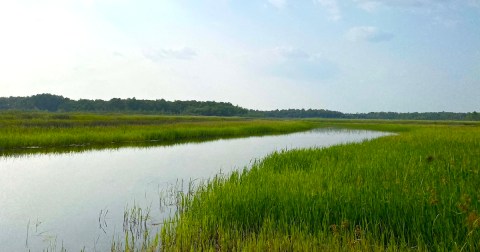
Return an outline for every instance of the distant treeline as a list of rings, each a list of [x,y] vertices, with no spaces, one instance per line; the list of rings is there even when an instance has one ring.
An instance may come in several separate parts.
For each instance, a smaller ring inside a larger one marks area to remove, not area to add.
[[[27,97],[0,97],[0,110],[15,110],[30,111],[34,110],[56,112],[111,112],[180,115],[224,116],[258,117],[281,118],[328,118],[351,119],[385,119],[416,120],[480,120],[480,114],[476,112],[466,113],[441,112],[413,113],[380,112],[360,113],[351,114],[321,109],[292,109],[267,111],[251,110],[234,105],[230,103],[209,101],[167,101],[163,99],[155,100],[138,100],[134,98],[122,99],[114,98],[107,101],[98,99],[94,100],[82,99],[78,100],[74,100],[61,96],[49,94],[39,94]]]
[[[55,112],[120,112],[143,113],[149,113],[173,115],[194,115],[217,116],[241,116],[247,114],[248,110],[231,104],[231,103],[207,101],[208,102],[194,101],[167,101],[163,99],[157,100],[138,100],[134,98],[124,99],[114,98],[107,101],[98,99],[94,100],[83,99],[77,100],[73,100],[61,96],[49,94],[40,94],[27,97],[16,97],[0,98],[0,110],[37,110]]]

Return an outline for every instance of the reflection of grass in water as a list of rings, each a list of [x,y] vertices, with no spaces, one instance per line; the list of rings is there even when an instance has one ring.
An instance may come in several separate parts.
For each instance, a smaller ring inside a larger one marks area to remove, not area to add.
[[[23,153],[32,153],[50,151],[57,152],[97,148],[116,147],[124,145],[130,146],[161,145],[183,142],[212,140],[212,139],[284,133],[306,130],[316,127],[317,123],[302,121],[270,120],[255,120],[235,118],[208,117],[162,116],[102,115],[78,114],[27,113],[22,112],[16,113],[5,113],[0,113],[0,152],[4,155]]]
[[[44,247],[41,251],[63,251],[61,252],[67,251],[64,246],[63,241],[59,243],[57,235],[53,235],[49,230],[43,230],[41,225],[43,222],[37,219],[33,222],[30,220],[28,220],[26,233],[25,244],[25,251],[31,251],[32,249],[39,250],[38,246]],[[41,243],[43,245],[37,245]],[[84,251],[84,249],[81,250]]]
[[[158,246],[158,244],[151,244],[151,240],[147,223],[150,219],[150,207],[143,209],[135,205],[131,208],[127,207],[124,213],[123,231],[125,235],[125,251],[134,250],[135,248],[140,246],[140,249],[145,250],[149,246]],[[158,238],[155,238],[153,242],[158,242]]]
[[[157,251],[161,248],[160,231],[161,227],[167,223],[164,221],[172,222],[172,220],[162,220],[159,222],[154,221],[151,214],[151,206],[143,208],[134,203],[132,207],[127,206],[124,211],[123,220],[123,232],[122,236],[118,236],[112,240],[110,251]],[[176,180],[178,181],[167,188],[159,192],[159,207],[160,211],[172,210],[176,213],[182,213],[185,211],[184,207],[193,196],[195,192],[195,180],[192,180],[186,185],[183,180]],[[100,217],[98,222],[101,222]]]
[[[218,177],[199,187],[194,195],[181,201],[183,210],[163,226],[161,233],[162,249],[167,251],[208,250],[235,251],[239,250],[256,251],[337,251],[341,250],[372,251],[421,250],[480,251],[480,128],[477,123],[465,126],[453,125],[421,125],[382,123],[355,124],[342,122],[334,124],[356,128],[391,130],[400,134],[357,144],[350,144],[321,149],[299,150],[275,153],[260,162],[255,163],[250,171],[234,172],[229,177]]]

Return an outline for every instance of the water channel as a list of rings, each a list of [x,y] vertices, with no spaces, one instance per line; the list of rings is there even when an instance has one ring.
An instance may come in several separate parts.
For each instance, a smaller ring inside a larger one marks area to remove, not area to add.
[[[63,247],[70,251],[102,251],[109,250],[112,240],[123,235],[124,210],[137,206],[150,211],[149,225],[159,223],[171,213],[162,206],[162,200],[169,189],[194,181],[210,178],[220,173],[227,174],[233,170],[248,167],[254,160],[259,159],[275,151],[299,148],[323,147],[350,142],[357,142],[387,135],[387,133],[355,130],[319,129],[312,131],[283,135],[222,140],[153,147],[128,147],[61,154],[36,154],[0,157],[0,251],[26,251],[59,250]],[[159,226],[150,226],[154,229]]]

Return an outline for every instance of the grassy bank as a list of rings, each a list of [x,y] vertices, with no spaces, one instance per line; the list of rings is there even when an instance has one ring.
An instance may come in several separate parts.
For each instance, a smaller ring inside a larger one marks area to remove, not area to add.
[[[478,124],[451,123],[446,125],[381,122],[346,122],[333,121],[326,123],[334,126],[394,131],[400,134],[357,144],[350,144],[321,149],[297,150],[272,154],[262,161],[257,163],[248,171],[236,172],[227,177],[218,177],[199,187],[197,192],[190,196],[184,196],[180,211],[170,224],[164,226],[161,233],[162,249],[169,251],[240,251],[401,251],[407,250],[434,251],[480,251],[480,128]]]
[[[92,148],[110,146],[148,144],[167,144],[190,141],[201,141],[219,138],[239,137],[246,136],[285,133],[306,130],[314,128],[315,122],[275,120],[252,120],[239,118],[176,116],[124,115],[73,114],[45,113],[4,112],[0,114],[0,153],[17,153],[33,147],[43,150],[76,146]]]

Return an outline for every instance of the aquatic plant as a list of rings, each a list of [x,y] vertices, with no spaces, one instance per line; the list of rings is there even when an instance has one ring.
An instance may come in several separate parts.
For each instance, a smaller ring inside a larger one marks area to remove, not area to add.
[[[480,152],[480,127],[473,125],[396,124],[389,122],[374,123],[332,122],[333,124],[356,128],[395,130],[400,134],[356,144],[350,144],[321,149],[294,150],[274,153],[263,160],[254,164],[249,170],[237,171],[226,177],[217,177],[199,187],[194,196],[182,202],[184,210],[163,226],[161,234],[162,251],[210,250],[223,251],[306,251],[318,250],[329,251],[349,250],[360,251],[399,251],[407,250],[476,251],[480,250]]]
[[[86,149],[91,148],[114,147],[125,145],[158,145],[192,141],[202,141],[222,138],[241,137],[257,135],[276,134],[308,130],[317,126],[315,122],[279,120],[256,120],[236,118],[209,117],[175,116],[127,115],[70,114],[11,112],[2,112],[0,116],[0,155],[14,154],[24,152],[47,151],[57,151],[67,148],[74,149]]]

